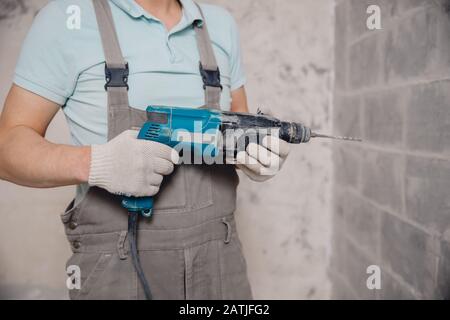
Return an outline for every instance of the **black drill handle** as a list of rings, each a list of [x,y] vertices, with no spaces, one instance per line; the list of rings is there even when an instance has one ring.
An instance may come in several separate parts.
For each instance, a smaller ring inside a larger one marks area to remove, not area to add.
[[[222,122],[221,129],[224,134],[225,142],[223,151],[229,156],[236,156],[238,152],[246,151],[247,146],[251,143],[261,144],[264,137],[275,132],[273,131],[278,129],[278,137],[286,142],[296,144],[309,142],[311,135],[311,131],[308,127],[304,126],[300,123],[290,122],[285,122],[271,116],[263,114],[254,114],[234,112],[224,111],[222,114]],[[232,133],[241,130],[243,136],[234,136],[228,137],[226,133],[229,129]]]
[[[280,139],[292,144],[297,144],[309,142],[311,136],[311,132],[310,128],[306,127],[299,123],[291,122],[282,122],[279,132],[279,137]],[[264,137],[271,134],[265,130],[261,130],[261,132],[255,131],[251,132],[247,134],[243,137],[245,140],[244,145],[244,151],[250,143],[255,143],[261,146]]]

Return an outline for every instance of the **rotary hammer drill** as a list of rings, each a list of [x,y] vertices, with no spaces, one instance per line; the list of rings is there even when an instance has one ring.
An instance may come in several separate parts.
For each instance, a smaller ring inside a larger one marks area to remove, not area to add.
[[[266,135],[276,130],[279,138],[289,143],[297,144],[309,142],[312,137],[321,137],[354,141],[360,140],[355,138],[331,136],[315,133],[309,128],[300,123],[283,121],[262,113],[254,114],[223,111],[212,109],[153,106],[149,106],[146,111],[148,120],[139,131],[138,138],[162,143],[182,152],[190,151],[194,155],[207,155],[209,159],[220,160],[227,156],[235,156],[238,151],[244,150],[251,141],[257,143]],[[153,205],[153,197],[122,197],[122,206],[130,212],[139,213],[146,217],[151,217]]]

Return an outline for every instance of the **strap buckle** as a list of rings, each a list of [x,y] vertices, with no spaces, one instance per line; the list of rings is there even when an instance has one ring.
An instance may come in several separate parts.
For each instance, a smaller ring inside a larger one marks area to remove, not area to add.
[[[217,87],[221,89],[222,90],[223,88],[220,81],[220,71],[218,66],[216,70],[208,70],[204,69],[200,61],[199,69],[200,67],[200,72],[204,85],[203,87],[205,90],[207,86],[212,87]]]
[[[105,62],[105,80],[106,78],[105,90],[110,87],[124,87],[128,90],[129,90],[128,81],[129,72],[129,68],[128,63],[125,64],[125,68],[109,68]]]

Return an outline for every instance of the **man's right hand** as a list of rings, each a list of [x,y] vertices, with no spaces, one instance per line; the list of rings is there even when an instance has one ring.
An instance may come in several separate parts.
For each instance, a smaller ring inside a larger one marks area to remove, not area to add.
[[[89,177],[89,185],[103,188],[111,193],[135,197],[152,196],[158,192],[164,176],[172,173],[174,169],[174,164],[178,164],[179,158],[178,153],[172,148],[166,145],[156,142],[137,139],[138,131],[133,130],[129,130],[122,133],[107,143],[102,145],[93,145],[91,148],[91,161]]]

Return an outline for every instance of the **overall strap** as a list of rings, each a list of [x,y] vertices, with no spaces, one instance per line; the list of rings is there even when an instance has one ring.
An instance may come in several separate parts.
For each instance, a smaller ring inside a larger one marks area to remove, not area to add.
[[[208,31],[203,13],[199,5],[195,3],[203,19],[203,23],[200,26],[198,23],[194,23],[194,29],[196,33],[197,44],[200,57],[200,66],[199,64],[200,72],[204,84],[205,96],[205,105],[207,108],[220,109],[220,100],[222,88],[220,81],[220,72],[214,53],[211,40]]]
[[[128,80],[129,72],[128,65],[125,61],[119,44],[110,6],[107,0],[93,0],[95,10],[103,47],[105,58],[105,75],[106,81],[105,88],[108,98],[108,140],[113,138],[124,130],[131,126],[131,109],[129,108],[128,93]],[[151,300],[152,296],[149,285],[142,268],[139,258],[137,247],[138,213],[134,212],[129,212],[128,223],[128,235],[130,246],[130,251],[133,265],[144,291],[146,299]]]
[[[105,88],[107,92],[108,122],[108,141],[129,127],[131,123],[130,115],[127,120],[123,118],[125,110],[129,110],[128,89],[128,79],[129,73],[128,64],[124,59],[119,43],[114,23],[110,6],[107,0],[93,0],[93,2],[105,57],[105,77],[106,81]],[[122,114],[121,119],[122,125],[118,126],[115,116],[117,110],[120,109]]]

